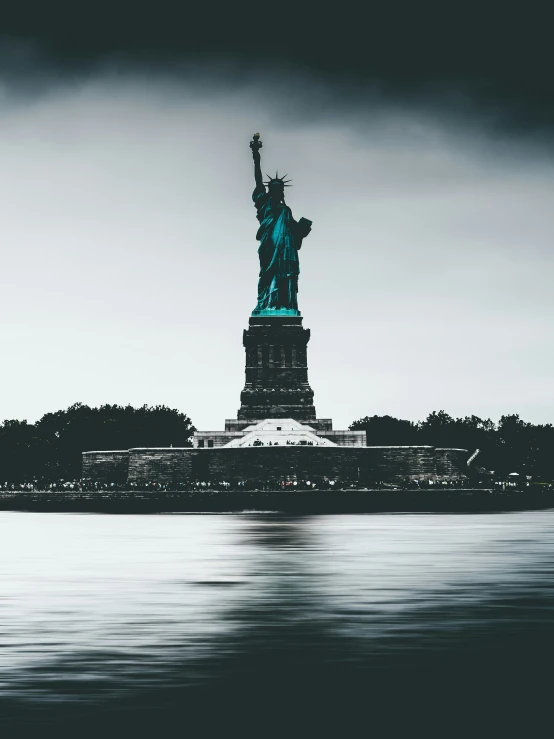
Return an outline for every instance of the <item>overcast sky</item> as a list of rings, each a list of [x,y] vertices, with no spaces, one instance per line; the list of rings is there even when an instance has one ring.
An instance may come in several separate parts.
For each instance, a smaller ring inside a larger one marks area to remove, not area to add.
[[[553,255],[554,151],[549,138],[549,106],[541,92],[525,107],[524,87],[490,75],[488,98],[478,78],[455,84],[420,69],[417,87],[398,91],[392,70],[393,89],[367,73],[352,76],[339,64],[329,72],[294,57],[271,54],[248,65],[242,56],[207,54],[137,61],[129,51],[97,50],[77,64],[64,46],[47,56],[36,39],[4,41],[4,75],[0,89],[1,293],[2,297],[0,418],[34,419],[74,403],[164,404],[185,411],[199,429],[222,429],[225,417],[236,417],[245,376],[242,332],[256,303],[258,264],[250,139],[254,131],[262,132],[262,170],[290,174],[294,186],[286,194],[294,215],[315,222],[300,254],[299,308],[312,335],[307,354],[318,417],[331,417],[338,429],[365,415],[386,414],[418,421],[434,410],[493,418],[514,411],[530,422],[554,422]]]

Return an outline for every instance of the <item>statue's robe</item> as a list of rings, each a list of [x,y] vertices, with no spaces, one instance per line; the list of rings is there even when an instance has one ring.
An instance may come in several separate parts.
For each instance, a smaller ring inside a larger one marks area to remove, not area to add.
[[[260,270],[258,288],[258,300],[256,311],[283,309],[298,311],[297,299],[299,267],[298,251],[301,247],[303,237],[308,233],[294,219],[290,208],[283,202],[272,205],[268,194],[264,186],[257,186],[254,190],[252,198],[257,209],[257,217],[260,223],[256,237],[260,243],[258,250],[260,262]]]

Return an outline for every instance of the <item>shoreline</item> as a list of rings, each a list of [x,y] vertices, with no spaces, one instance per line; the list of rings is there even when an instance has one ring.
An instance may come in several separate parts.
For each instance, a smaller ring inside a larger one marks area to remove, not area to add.
[[[324,491],[304,489],[267,491],[247,490],[238,492],[210,490],[170,491],[0,491],[0,511],[108,513],[128,514],[149,513],[227,513],[262,512],[310,514],[330,513],[450,513],[501,512],[554,509],[554,490],[523,490],[500,491],[487,488],[458,488],[443,490],[389,490],[377,489]]]

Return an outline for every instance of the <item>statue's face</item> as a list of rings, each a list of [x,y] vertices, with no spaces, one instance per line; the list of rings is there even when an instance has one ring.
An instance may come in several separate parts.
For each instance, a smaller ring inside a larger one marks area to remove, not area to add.
[[[270,183],[268,187],[268,191],[270,198],[278,200],[284,199],[284,188],[282,184],[278,183]]]

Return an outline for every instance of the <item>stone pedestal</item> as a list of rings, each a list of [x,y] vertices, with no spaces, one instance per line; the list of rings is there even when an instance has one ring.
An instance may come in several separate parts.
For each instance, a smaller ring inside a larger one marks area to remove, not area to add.
[[[246,353],[246,383],[241,395],[241,406],[238,412],[238,422],[246,425],[264,419],[292,418],[302,423],[317,425],[316,413],[313,401],[313,393],[308,381],[307,358],[307,346],[310,336],[310,331],[302,327],[302,316],[254,316],[249,319],[249,328],[244,331],[243,342]]]

